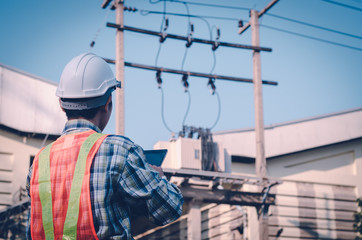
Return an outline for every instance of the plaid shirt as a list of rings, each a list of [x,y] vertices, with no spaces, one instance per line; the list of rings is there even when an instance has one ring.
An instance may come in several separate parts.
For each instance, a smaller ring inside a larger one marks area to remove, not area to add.
[[[180,217],[182,210],[183,198],[179,189],[173,184],[167,181],[165,177],[160,178],[158,172],[152,169],[146,162],[142,148],[135,144],[127,138],[119,135],[109,135],[102,143],[94,159],[91,167],[90,188],[92,211],[95,228],[99,239],[133,239],[131,235],[131,224],[130,220],[133,215],[143,213],[153,222],[158,225],[164,225],[173,221]],[[99,128],[90,122],[85,120],[70,120],[66,124],[62,135],[92,130],[100,132]],[[27,233],[27,238],[31,240],[30,231],[30,217],[29,217]],[[28,193],[30,188],[31,169],[28,176],[27,183]]]

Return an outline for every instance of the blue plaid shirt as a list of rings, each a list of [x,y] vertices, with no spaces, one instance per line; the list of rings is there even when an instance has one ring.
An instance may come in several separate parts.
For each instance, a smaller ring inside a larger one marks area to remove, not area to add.
[[[95,156],[91,167],[90,188],[92,211],[95,228],[99,239],[133,239],[131,235],[131,218],[136,210],[137,213],[142,212],[153,222],[158,225],[164,225],[173,221],[180,217],[182,210],[183,198],[179,189],[173,184],[167,181],[165,177],[160,178],[158,172],[152,169],[146,162],[143,149],[125,137],[117,135],[109,135],[103,142]],[[97,132],[101,132],[99,128],[90,122],[85,120],[70,120],[66,124],[62,135],[86,131],[91,129]],[[30,216],[29,218],[27,233],[28,239],[31,239],[30,234]],[[31,175],[31,169],[27,181],[27,186],[28,192]]]

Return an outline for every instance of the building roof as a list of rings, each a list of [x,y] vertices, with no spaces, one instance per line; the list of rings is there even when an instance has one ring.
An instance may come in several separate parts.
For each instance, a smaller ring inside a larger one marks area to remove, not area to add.
[[[267,126],[265,126],[265,156],[269,158],[315,148],[360,138],[362,137],[362,107],[345,111],[294,121]],[[244,157],[255,158],[255,132],[253,127],[248,129],[240,129],[229,131],[213,132],[213,138],[215,142],[222,143],[223,147],[227,150],[229,155],[243,156]]]
[[[30,74],[11,67],[0,64],[0,125],[23,132],[39,134],[43,134],[60,135],[66,120],[65,114],[60,110],[58,98],[55,95],[57,84],[45,79]]]

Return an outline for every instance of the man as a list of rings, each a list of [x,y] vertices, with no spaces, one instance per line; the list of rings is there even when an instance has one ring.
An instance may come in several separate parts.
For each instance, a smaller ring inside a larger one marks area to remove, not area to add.
[[[177,219],[181,215],[183,200],[180,190],[173,184],[167,181],[160,167],[152,166],[147,163],[142,149],[127,138],[122,136],[101,134],[108,122],[112,111],[112,92],[116,87],[120,87],[120,83],[115,79],[112,71],[108,65],[102,58],[90,53],[86,53],[72,59],[64,68],[56,94],[60,99],[60,104],[68,119],[61,137],[40,151],[34,159],[34,163],[28,175],[27,187],[31,201],[31,208],[28,225],[27,234],[27,239],[133,239],[131,235],[131,217],[141,212],[157,225],[164,225]]]

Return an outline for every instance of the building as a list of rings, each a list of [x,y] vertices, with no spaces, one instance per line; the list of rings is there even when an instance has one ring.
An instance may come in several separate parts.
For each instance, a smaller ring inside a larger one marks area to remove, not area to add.
[[[268,227],[270,239],[355,239],[356,233],[353,228],[354,220],[354,214],[357,209],[356,199],[362,196],[362,107],[351,110],[269,126],[265,126],[265,149],[267,164],[268,176],[274,179],[280,179],[280,183],[270,188],[270,194],[275,194],[275,204],[270,206],[269,210]],[[258,239],[258,221],[255,207],[218,204],[209,204],[201,201],[201,235],[194,239]],[[247,181],[249,176],[255,178],[255,136],[254,129],[240,129],[229,131],[217,132],[213,134],[213,139],[217,144],[219,149],[224,149],[223,163],[225,162],[224,169],[234,175],[244,176]],[[166,239],[183,239],[190,234],[190,214],[186,214],[177,222],[165,228],[157,228],[138,235],[136,239],[152,239],[159,237]],[[259,191],[256,187],[249,184],[243,184],[239,186],[239,191]],[[157,143],[156,147],[165,146],[165,143]]]
[[[10,206],[15,206],[27,200],[27,194],[25,190],[26,177],[33,159],[40,148],[56,138],[60,135],[66,120],[65,114],[60,109],[57,97],[55,96],[56,84],[41,78],[24,72],[17,69],[0,64],[0,167],[0,211],[5,209]],[[1,224],[0,237],[5,237],[6,229],[3,229],[6,224]],[[5,215],[5,219],[0,218],[1,223],[5,220],[7,221],[11,218]]]
[[[362,196],[362,108],[361,108],[285,123],[265,127],[265,150],[267,161],[268,175],[274,177],[282,179],[283,183],[275,187],[271,192],[276,193],[276,205],[271,207],[270,211],[269,232],[275,236],[279,230],[283,229],[280,237],[291,239],[300,237],[342,239],[355,239],[355,234],[353,230],[353,215],[357,208],[356,199]],[[232,131],[215,133],[214,140],[222,143],[227,155],[231,157],[232,163],[232,172],[255,174],[254,160],[255,152],[253,145],[255,141],[253,129],[244,129]]]

